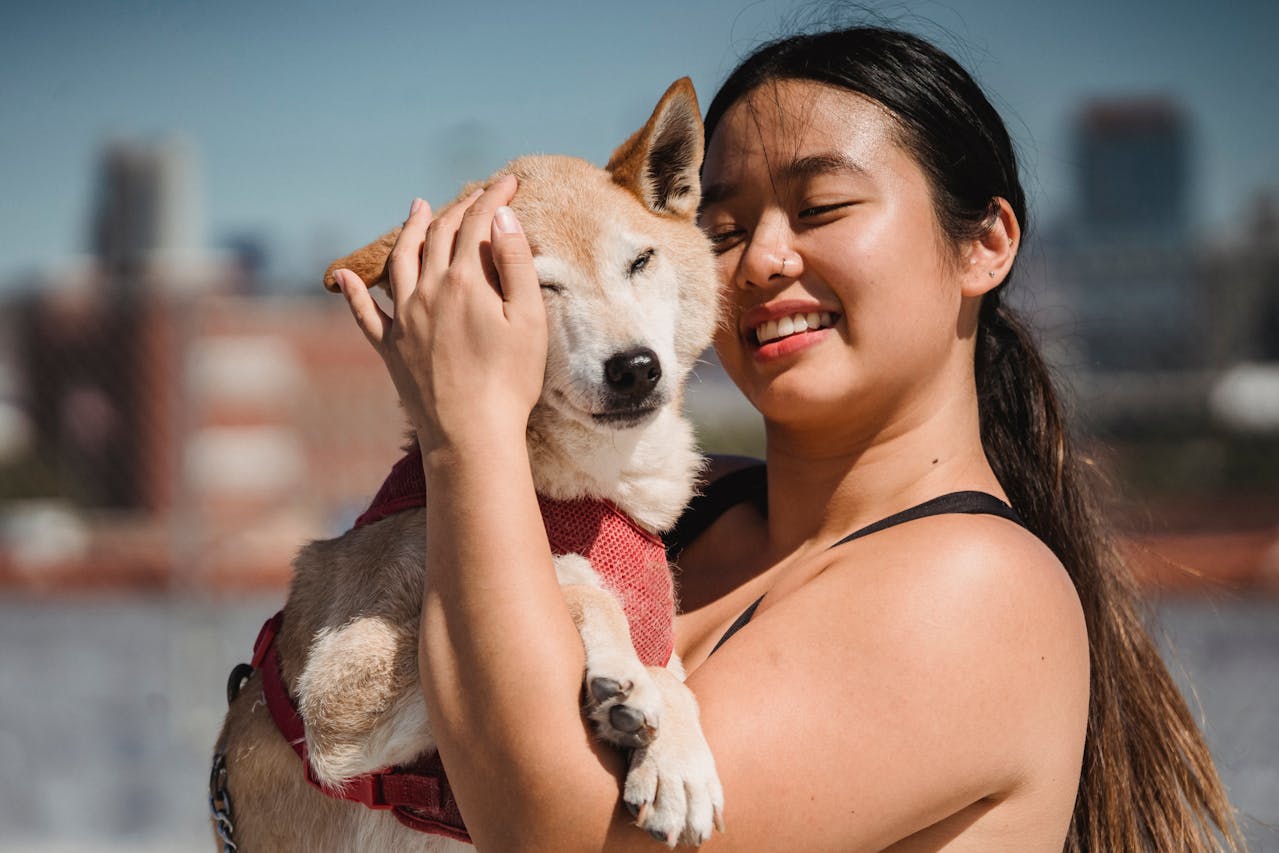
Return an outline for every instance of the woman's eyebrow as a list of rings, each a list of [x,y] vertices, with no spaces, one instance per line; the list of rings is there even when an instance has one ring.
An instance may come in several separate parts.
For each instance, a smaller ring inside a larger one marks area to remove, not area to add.
[[[797,158],[779,168],[776,173],[780,181],[786,183],[803,180],[826,174],[842,174],[863,175],[868,172],[862,165],[844,153],[838,152],[821,152]],[[719,182],[704,186],[699,209],[703,210],[710,206],[729,199],[737,193],[738,185],[727,182]]]
[[[868,170],[843,152],[821,152],[795,159],[779,169],[780,177],[786,180],[801,180],[825,174],[840,173],[862,175]]]
[[[699,210],[703,210],[709,206],[725,200],[736,194],[737,190],[736,185],[725,182],[719,182],[703,187]]]

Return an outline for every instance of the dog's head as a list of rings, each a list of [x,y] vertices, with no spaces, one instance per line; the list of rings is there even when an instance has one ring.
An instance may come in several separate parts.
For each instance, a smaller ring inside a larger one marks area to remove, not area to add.
[[[539,409],[604,433],[641,426],[665,407],[679,403],[683,383],[699,354],[708,346],[717,314],[717,280],[709,244],[695,223],[700,194],[703,128],[692,83],[684,77],[669,88],[644,126],[621,145],[603,169],[572,157],[541,155],[518,158],[488,180],[513,172],[520,181],[512,205],[529,240],[547,307],[549,336],[547,369]],[[369,285],[386,283],[386,261],[398,230],[332,264],[324,277],[327,287],[337,289],[331,273],[340,267],[351,269]]]

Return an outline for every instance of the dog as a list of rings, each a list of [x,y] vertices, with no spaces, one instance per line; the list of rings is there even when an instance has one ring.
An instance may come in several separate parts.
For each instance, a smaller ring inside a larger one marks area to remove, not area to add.
[[[673,582],[656,534],[671,527],[693,492],[702,462],[680,408],[685,380],[710,340],[718,318],[717,277],[709,242],[696,226],[704,129],[692,84],[686,77],[669,87],[645,125],[622,144],[602,169],[575,158],[542,154],[515,159],[488,180],[514,173],[519,187],[511,203],[532,247],[547,310],[549,341],[543,392],[529,419],[527,441],[532,473],[554,550],[556,571],[585,648],[584,711],[600,739],[632,751],[622,795],[641,827],[665,842],[701,844],[722,821],[723,797],[714,762],[698,721],[696,703],[670,650],[674,610]],[[423,510],[404,504],[405,480],[421,474],[412,452],[397,467],[362,523],[336,539],[312,542],[300,551],[284,611],[263,628],[251,669],[241,664],[228,684],[230,705],[215,751],[210,797],[215,831],[226,849],[256,851],[361,849],[466,850],[468,838],[442,776],[417,675],[417,646],[425,547]],[[588,552],[594,527],[557,550],[549,513],[586,506],[606,516],[605,525],[648,555],[637,580],[612,581]],[[325,285],[336,290],[332,271],[345,266],[370,285],[386,283],[386,262],[399,229],[331,265]],[[658,590],[656,607],[624,600],[628,583]],[[658,796],[659,789],[698,792],[685,801]],[[376,776],[385,767],[408,776]]]

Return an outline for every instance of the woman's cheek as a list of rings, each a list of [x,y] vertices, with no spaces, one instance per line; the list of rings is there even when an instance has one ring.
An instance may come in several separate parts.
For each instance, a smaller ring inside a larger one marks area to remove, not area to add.
[[[740,357],[735,350],[737,336],[732,328],[735,323],[735,319],[726,315],[722,319],[715,332],[712,342],[713,347],[720,361],[726,368]]]
[[[736,330],[736,318],[725,317],[716,331],[713,341],[713,347],[721,366],[726,374],[735,385],[745,393],[747,388],[743,385],[744,374],[743,370],[748,358],[739,334]]]
[[[736,252],[724,252],[717,255],[715,260],[719,284],[726,298],[732,293],[734,277],[738,264]]]

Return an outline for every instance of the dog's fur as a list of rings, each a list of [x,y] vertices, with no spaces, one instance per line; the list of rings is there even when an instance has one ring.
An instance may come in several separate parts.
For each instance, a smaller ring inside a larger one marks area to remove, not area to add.
[[[685,78],[669,88],[646,125],[618,148],[604,170],[570,157],[533,156],[517,159],[491,178],[513,172],[520,182],[512,205],[532,246],[548,312],[549,350],[542,397],[530,417],[527,448],[538,493],[554,499],[606,498],[651,532],[670,528],[691,494],[699,464],[690,427],[680,414],[683,382],[710,338],[716,318],[716,277],[709,245],[696,226],[703,127],[691,83]],[[435,748],[417,678],[417,643],[425,548],[423,512],[405,511],[331,540],[314,542],[299,552],[279,643],[282,676],[307,725],[307,745],[315,774],[326,785],[411,760]],[[604,740],[634,749],[623,793],[643,828],[666,840],[701,843],[718,820],[723,798],[691,695],[672,671],[644,667],[635,655],[621,608],[582,556],[568,555],[555,564],[586,650],[587,714]],[[404,828],[390,814],[324,796],[306,782],[297,756],[274,727],[255,674],[232,703],[218,744],[227,761],[227,785],[233,801],[236,840],[241,850],[466,849],[461,843]],[[605,378],[605,361],[636,348],[650,349],[660,363],[661,379],[642,399],[621,399]],[[325,278],[332,290],[334,268],[348,267],[369,284],[385,282],[385,264],[399,230],[333,264]],[[644,719],[638,731],[614,728],[615,710],[623,704],[630,719]]]

